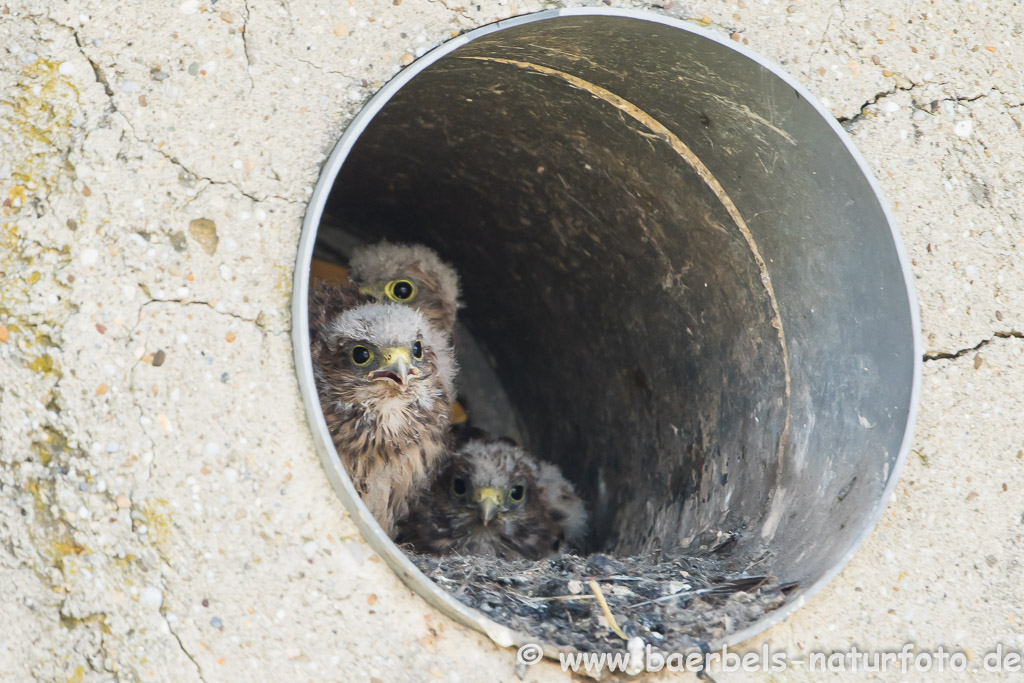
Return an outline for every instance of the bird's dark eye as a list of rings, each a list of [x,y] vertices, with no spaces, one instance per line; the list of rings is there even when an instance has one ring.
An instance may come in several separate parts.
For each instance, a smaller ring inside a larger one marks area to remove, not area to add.
[[[459,476],[452,479],[451,488],[453,495],[460,498],[466,495],[467,491],[467,485],[465,480]]]
[[[421,340],[416,340],[412,346],[412,355],[415,360],[421,360],[423,357],[423,349]]]
[[[525,486],[521,484],[512,487],[509,491],[509,499],[513,502],[517,503],[521,502],[524,498],[525,494]]]
[[[411,281],[403,279],[388,282],[385,288],[385,292],[390,299],[397,302],[405,302],[410,300],[416,295],[416,287]]]
[[[366,346],[358,345],[352,348],[351,355],[352,359],[355,365],[360,366],[367,366],[373,358],[373,353]]]

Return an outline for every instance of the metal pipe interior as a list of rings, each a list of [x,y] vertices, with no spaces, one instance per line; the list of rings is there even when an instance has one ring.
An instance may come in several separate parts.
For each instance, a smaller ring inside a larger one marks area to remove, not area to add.
[[[345,236],[369,242],[382,238],[427,243],[460,269],[467,305],[460,318],[497,373],[491,386],[468,377],[477,404],[493,392],[508,398],[520,436],[535,453],[560,465],[589,503],[594,524],[588,549],[631,555],[669,547],[699,551],[718,531],[734,538],[721,552],[735,566],[753,563],[785,580],[814,581],[839,563],[871,524],[897,463],[913,406],[915,325],[898,247],[877,193],[835,127],[791,86],[756,61],[700,35],[640,19],[609,16],[564,16],[485,34],[433,63],[395,94],[367,126],[341,168],[320,229],[324,245]]]

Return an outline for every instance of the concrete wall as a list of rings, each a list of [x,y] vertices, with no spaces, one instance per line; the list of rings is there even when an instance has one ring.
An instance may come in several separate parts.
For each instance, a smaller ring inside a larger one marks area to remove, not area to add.
[[[358,107],[405,63],[463,29],[548,6],[528,1],[372,0],[196,0],[54,3],[13,1],[0,4],[0,639],[1,680],[510,680],[515,656],[439,616],[400,584],[360,538],[330,489],[311,443],[292,367],[288,313],[292,267],[304,206],[323,160]],[[1024,16],[1014,2],[741,2],[668,3],[663,12],[714,26],[796,73],[850,128],[893,205],[913,261],[928,354],[916,442],[893,500],[874,534],[841,576],[792,618],[755,641],[798,657],[814,650],[947,646],[965,649],[976,666],[995,644],[1024,647],[1024,573],[1021,568],[1024,503],[1024,286],[1024,170]],[[530,668],[526,680],[566,680],[555,664]],[[794,668],[777,678],[800,681],[809,674]]]

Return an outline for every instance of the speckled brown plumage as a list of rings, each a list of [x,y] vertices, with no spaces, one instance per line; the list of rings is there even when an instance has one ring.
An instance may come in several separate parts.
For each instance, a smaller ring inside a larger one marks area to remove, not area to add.
[[[571,485],[554,465],[534,459],[522,449],[508,441],[469,441],[455,454],[411,507],[409,515],[399,526],[397,542],[411,544],[417,551],[434,554],[488,555],[508,559],[538,559],[555,555],[580,545],[586,533],[587,512]],[[483,501],[489,497],[496,502],[485,511]],[[516,487],[522,487],[521,500],[516,501]]]
[[[374,301],[370,296],[359,292],[355,285],[313,281],[310,285],[310,291],[308,305],[308,319],[310,334],[311,350],[315,367],[319,353],[323,352],[326,333],[331,322],[343,312]]]
[[[315,380],[323,412],[335,447],[350,478],[372,514],[389,535],[393,534],[395,521],[406,513],[412,497],[426,482],[437,462],[448,451],[449,425],[455,364],[449,344],[414,309],[394,304],[361,304],[364,299],[356,290],[342,286],[329,286],[316,289],[310,304],[311,342]],[[410,348],[418,339],[422,344],[422,359],[412,362],[405,382],[371,377],[374,370],[383,368],[383,359],[362,369],[352,359],[353,348],[362,345],[382,357],[386,348]]]

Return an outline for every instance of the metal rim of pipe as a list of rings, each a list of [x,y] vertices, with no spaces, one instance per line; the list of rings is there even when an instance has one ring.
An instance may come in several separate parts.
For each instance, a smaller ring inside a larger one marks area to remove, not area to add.
[[[534,637],[513,630],[464,605],[424,575],[375,523],[341,466],[319,406],[309,352],[308,327],[302,322],[308,319],[308,289],[312,255],[322,214],[339,172],[361,134],[392,97],[423,70],[473,40],[512,27],[559,17],[580,16],[621,17],[653,22],[693,34],[734,51],[770,72],[800,94],[830,126],[863,174],[881,206],[890,229],[910,305],[909,315],[913,334],[913,359],[921,359],[920,322],[917,301],[906,253],[890,209],[869,166],[832,114],[793,77],[743,46],[702,27],[646,11],[605,8],[568,8],[535,13],[489,24],[449,40],[405,68],[375,94],[350,123],[325,164],[309,202],[302,229],[293,282],[293,352],[300,387],[314,439],[328,479],[363,536],[403,582],[435,608],[460,623],[485,634],[498,645],[508,647],[536,642]],[[725,637],[712,647],[733,646],[758,634],[789,617],[834,578],[852,558],[874,528],[890,498],[910,448],[919,402],[921,379],[920,361],[915,360],[907,421],[900,449],[883,491],[870,514],[864,516],[861,529],[842,557],[815,581],[801,588],[794,598],[756,622]],[[544,643],[545,656],[556,657],[560,648]]]

